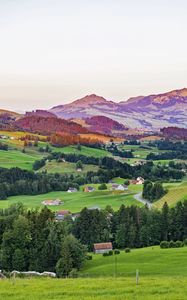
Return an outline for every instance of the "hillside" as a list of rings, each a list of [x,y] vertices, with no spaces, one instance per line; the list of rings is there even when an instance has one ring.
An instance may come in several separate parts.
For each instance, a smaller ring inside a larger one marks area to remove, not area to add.
[[[187,89],[185,88],[180,90],[176,90],[166,93],[154,95],[134,97],[126,101],[116,102],[110,101],[94,94],[87,96],[68,104],[53,107],[50,111],[58,116],[66,119],[77,118],[81,119],[84,118],[88,118],[94,116],[104,116],[114,120],[126,126],[133,128],[142,128],[150,130],[173,126],[187,128]]]
[[[86,133],[89,131],[80,125],[73,122],[54,117],[43,117],[34,115],[32,116],[27,116],[20,119],[15,122],[14,125],[16,129],[22,130],[30,132],[45,134],[49,134],[57,132],[61,132],[64,134],[75,134]]]

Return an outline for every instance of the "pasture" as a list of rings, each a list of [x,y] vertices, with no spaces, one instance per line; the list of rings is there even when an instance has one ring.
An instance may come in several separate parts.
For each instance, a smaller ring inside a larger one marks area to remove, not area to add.
[[[123,277],[125,278],[116,278],[112,277],[106,278],[101,277],[97,278],[55,279],[16,279],[15,281],[6,279],[0,282],[0,299],[7,300],[45,300],[43,299],[52,300],[78,300],[76,299],[85,300],[142,300],[186,300],[187,290],[186,277],[176,276],[167,277],[151,276],[149,277],[141,277],[138,285],[136,285],[135,278]]]
[[[187,276],[187,265],[186,263],[187,247],[177,248],[162,249],[158,246],[149,247],[138,249],[132,249],[130,253],[126,253],[122,250],[120,254],[111,256],[104,257],[100,254],[94,254],[92,260],[86,262],[84,269],[79,273],[83,276],[94,277],[102,276],[105,277],[109,276],[130,277],[134,277],[135,275],[136,269],[138,269],[141,277],[148,277],[150,278],[156,276],[162,277],[167,276]]]
[[[0,299],[7,300],[41,300],[45,299],[52,300],[62,300],[60,299],[73,300],[77,299],[86,300],[103,300],[107,299],[112,300],[186,300],[187,288],[186,282],[187,278],[187,269],[186,262],[187,248],[169,249],[161,249],[155,246],[147,248],[132,250],[129,254],[122,251],[119,255],[106,257],[99,255],[93,255],[93,261],[87,261],[85,267],[79,273],[79,278],[59,279],[46,278],[18,279],[6,279],[0,281]],[[137,286],[135,277],[136,269],[139,269],[139,283]]]
[[[83,174],[89,171],[91,171],[95,172],[98,170],[98,166],[89,164],[84,164],[83,167],[82,171],[77,171],[76,167],[76,163],[63,162],[49,161],[51,162],[47,162],[45,166],[38,170],[41,171],[39,172],[46,171],[49,173],[70,173],[75,175],[76,174]]]
[[[154,207],[160,209],[161,209],[164,203],[167,202],[167,204],[171,207],[175,205],[176,205],[177,202],[187,200],[187,182],[185,181],[181,183],[171,184],[172,185],[165,184],[165,185],[168,189],[168,191],[166,195],[159,200],[154,203]]]
[[[122,204],[129,206],[133,205],[142,206],[142,204],[136,200],[135,200],[133,196],[136,192],[137,187],[130,186],[128,191],[123,192],[121,191],[108,191],[110,190],[102,191],[97,191],[98,185],[93,185],[96,190],[90,193],[84,192],[83,193],[82,188],[79,192],[71,193],[58,191],[56,192],[52,192],[45,194],[38,195],[32,196],[27,195],[15,196],[10,197],[6,200],[0,201],[0,209],[6,208],[11,205],[19,202],[23,203],[25,207],[30,208],[42,208],[43,206],[42,201],[46,200],[50,200],[59,199],[63,201],[63,204],[58,206],[50,206],[50,210],[56,211],[62,209],[66,209],[72,212],[78,212],[85,207],[89,208],[96,207],[103,209],[109,204],[114,210],[118,210]],[[138,188],[141,189],[141,187]]]

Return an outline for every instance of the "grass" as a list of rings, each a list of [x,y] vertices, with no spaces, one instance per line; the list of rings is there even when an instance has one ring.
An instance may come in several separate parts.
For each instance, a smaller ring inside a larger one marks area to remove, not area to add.
[[[89,193],[82,192],[82,191],[74,193],[60,192],[61,191],[56,192],[52,192],[45,194],[33,196],[24,195],[20,196],[14,196],[10,197],[6,200],[0,201],[0,208],[6,208],[12,204],[20,202],[24,204],[28,208],[42,208],[43,206],[42,201],[51,199],[52,200],[57,198],[63,200],[63,205],[55,206],[50,206],[50,209],[54,210],[54,211],[62,209],[67,209],[73,212],[78,212],[85,207],[89,208],[97,206],[102,209],[109,205],[115,210],[118,210],[122,204],[129,206],[133,205],[142,206],[142,204],[137,201],[133,198],[134,193],[137,193],[132,185],[127,192],[115,191],[99,191],[97,190],[93,192]],[[96,187],[97,189],[98,185],[91,185]]]
[[[155,246],[147,248],[132,250],[129,254],[122,251],[119,255],[115,256],[117,261],[115,275],[114,268],[115,263],[114,256],[104,257],[101,255],[93,255],[93,261],[87,261],[85,267],[78,274],[84,278],[68,279],[52,279],[48,278],[16,279],[6,279],[0,281],[0,299],[7,300],[41,300],[45,299],[52,300],[73,300],[77,299],[86,300],[153,300],[186,300],[187,288],[186,282],[187,278],[187,268],[186,263],[187,247],[181,248],[161,249]],[[136,278],[135,274],[137,269],[139,269],[139,284],[136,286]]]
[[[92,147],[81,146],[81,150],[79,150],[78,151],[77,146],[68,146],[59,148],[50,146],[52,147],[49,148],[51,148],[53,152],[61,152],[65,154],[70,154],[70,153],[82,155],[87,156],[91,156],[99,158],[102,157],[108,156],[112,156],[113,155],[109,152],[105,150],[101,149],[91,148]]]
[[[42,171],[46,171],[49,173],[63,173],[80,174],[85,173],[89,171],[91,171],[95,172],[98,170],[98,166],[94,165],[87,164],[83,165],[83,167],[82,172],[78,172],[76,169],[76,163],[62,162],[50,161],[52,162],[47,162],[46,165],[39,170],[40,172]]]
[[[186,263],[187,247],[179,248],[160,249],[160,247],[158,246],[139,249],[133,249],[130,253],[126,253],[123,251],[118,255],[116,256],[117,262],[117,275],[120,277],[133,277],[137,269],[139,270],[140,276],[148,277],[155,276],[187,276],[187,265]],[[87,261],[85,266],[81,273],[82,276],[91,276],[95,277],[100,276],[114,276],[114,272],[115,256],[110,256],[104,257],[99,254],[94,254],[92,261]]]
[[[177,185],[171,184],[171,186],[167,185],[165,186],[168,187],[168,191],[166,195],[156,202],[154,203],[154,207],[161,209],[164,203],[167,202],[167,203],[170,207],[174,206],[177,202],[182,201],[186,199],[187,199],[187,182],[183,182],[180,184],[175,184]]]
[[[36,160],[36,156],[30,155],[32,154],[23,153],[19,151],[15,150],[11,150],[7,151],[0,150],[0,167],[8,168],[17,167],[22,168],[20,169],[32,170],[32,166],[35,160]]]
[[[186,300],[187,291],[186,278],[176,276],[168,277],[159,277],[151,276],[150,278],[146,277],[140,277],[139,285],[136,285],[135,278],[105,278],[89,279],[91,278],[65,279],[29,279],[3,280],[0,283],[0,298],[4,300],[45,300],[43,299],[52,300],[62,300],[60,299],[71,300],[79,299],[82,300],[106,300],[104,299],[113,300]]]

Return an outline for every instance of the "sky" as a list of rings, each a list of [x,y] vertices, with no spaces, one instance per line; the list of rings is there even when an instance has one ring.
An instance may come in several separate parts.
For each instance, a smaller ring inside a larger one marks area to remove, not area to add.
[[[132,96],[145,95],[164,92],[187,87],[187,41],[186,37],[187,23],[186,13],[187,9],[187,0],[69,0],[0,0],[0,107],[20,111],[29,110],[38,108],[47,109],[55,105],[67,103],[93,93],[100,95],[110,100],[117,101],[125,100]]]

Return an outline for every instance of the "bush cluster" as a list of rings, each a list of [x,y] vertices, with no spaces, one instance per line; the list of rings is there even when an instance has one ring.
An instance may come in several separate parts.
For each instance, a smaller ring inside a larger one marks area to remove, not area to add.
[[[184,246],[185,242],[179,241],[180,240],[176,241],[171,240],[170,242],[166,241],[162,241],[160,244],[160,248],[162,249],[171,248],[179,248]]]

